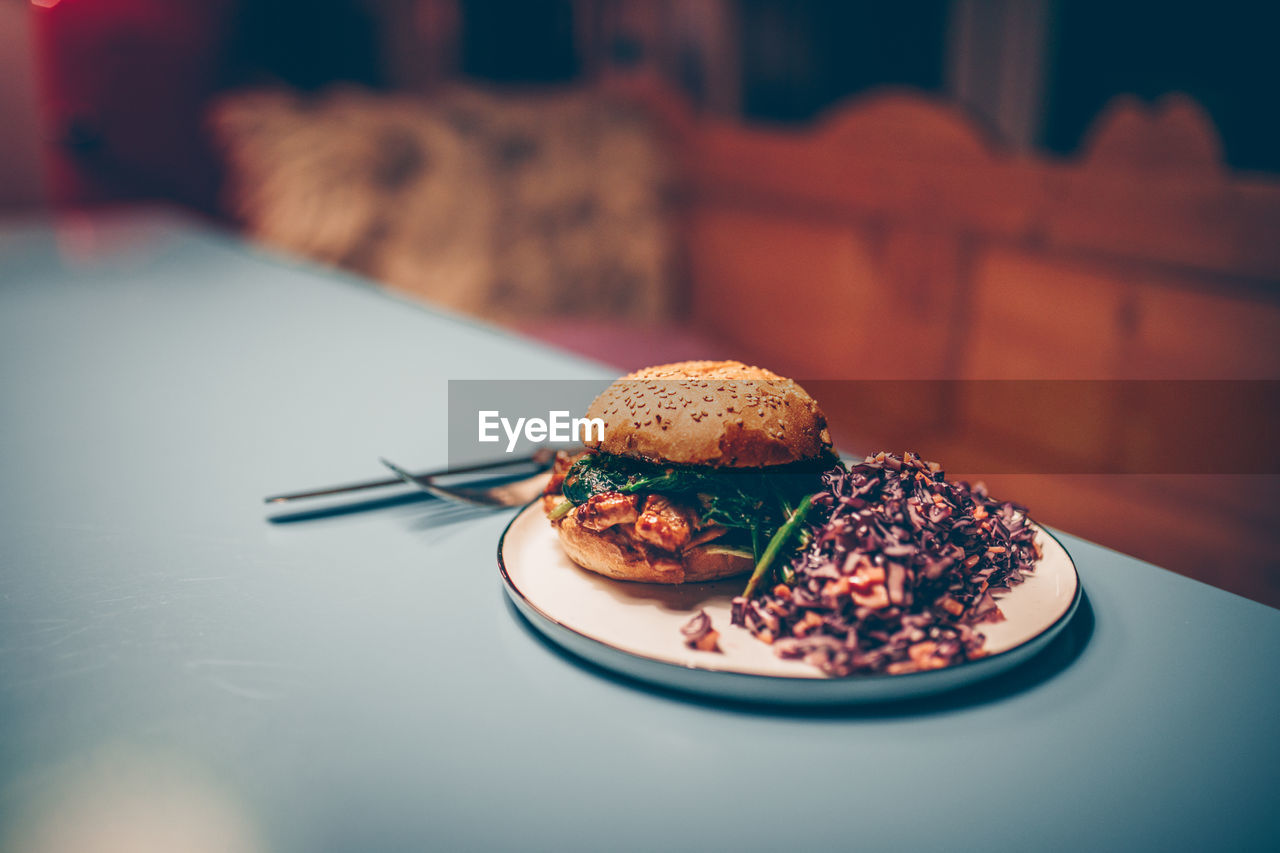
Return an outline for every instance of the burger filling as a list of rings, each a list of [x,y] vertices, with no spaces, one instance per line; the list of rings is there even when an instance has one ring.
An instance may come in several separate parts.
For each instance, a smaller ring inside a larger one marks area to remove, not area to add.
[[[702,545],[759,560],[766,546],[803,500],[822,488],[821,473],[840,464],[833,452],[801,463],[765,468],[717,468],[705,466],[663,464],[602,453],[586,453],[575,457],[559,454],[544,503],[553,523],[571,514],[579,524],[627,548],[677,555]]]

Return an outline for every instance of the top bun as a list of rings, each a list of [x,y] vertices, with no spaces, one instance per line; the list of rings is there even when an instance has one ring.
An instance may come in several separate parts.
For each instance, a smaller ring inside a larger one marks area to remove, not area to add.
[[[659,462],[727,467],[763,467],[814,459],[832,446],[825,417],[815,401],[797,383],[765,369],[733,361],[689,361],[640,369],[617,380],[590,405],[586,416],[604,420],[604,439],[585,442],[599,452]]]

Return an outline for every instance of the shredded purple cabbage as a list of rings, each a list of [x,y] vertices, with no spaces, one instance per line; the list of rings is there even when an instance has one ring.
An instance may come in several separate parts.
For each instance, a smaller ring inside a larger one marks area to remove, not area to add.
[[[1022,581],[1041,555],[1033,531],[1021,507],[991,500],[983,486],[947,481],[940,467],[909,452],[903,456],[882,453],[848,469],[834,469],[823,476],[826,490],[814,498],[816,522],[809,527],[806,542],[791,564],[793,579],[749,600],[740,596],[733,601],[732,620],[774,647],[780,658],[800,659],[834,677],[860,673],[905,673],[939,668],[983,656],[984,637],[973,626],[1003,619],[995,596]]]
[[[693,616],[681,629],[685,644],[689,647],[698,650],[719,652],[718,640],[719,634],[714,628],[709,614],[703,609]]]

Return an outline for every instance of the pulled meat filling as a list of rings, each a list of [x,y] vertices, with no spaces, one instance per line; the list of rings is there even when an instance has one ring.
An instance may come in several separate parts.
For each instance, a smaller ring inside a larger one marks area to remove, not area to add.
[[[603,492],[590,498],[576,510],[576,516],[580,524],[587,529],[599,532],[621,524],[629,524],[637,520],[638,497],[617,492]]]
[[[582,454],[571,455],[564,451],[557,451],[553,461],[550,478],[544,490],[542,495],[560,495],[565,477],[572,465]]]
[[[653,494],[646,497],[641,511],[635,523],[635,533],[640,539],[666,551],[678,552],[689,543],[696,521],[690,518],[693,514],[691,510],[680,508],[664,496]]]
[[[622,548],[646,550],[652,548],[675,554],[720,538],[729,532],[729,528],[714,524],[704,526],[697,510],[677,503],[665,496],[657,494],[625,494],[619,491],[604,491],[593,495],[571,510],[578,523],[585,528],[606,535]],[[544,507],[549,514],[565,501],[563,489],[566,474],[579,457],[560,452],[555,459],[549,482],[543,493]]]
[[[730,531],[727,527],[713,525],[702,529],[692,536],[686,547],[690,548],[710,542],[723,536]]]

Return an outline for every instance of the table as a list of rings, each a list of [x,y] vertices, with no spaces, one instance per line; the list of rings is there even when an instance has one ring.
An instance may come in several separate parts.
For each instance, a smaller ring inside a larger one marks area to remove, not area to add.
[[[404,496],[376,510],[285,524],[267,522],[263,494],[378,475],[377,455],[424,467],[442,462],[447,378],[602,378],[606,369],[448,314],[405,303],[351,277],[275,257],[171,212],[138,210],[0,225],[0,441],[0,849],[76,849],[85,837],[143,849],[256,850],[394,850],[1171,849],[1270,848],[1279,836],[1279,612],[1064,534],[1088,593],[1082,616],[1042,657],[998,680],[930,701],[820,712],[714,704],[655,691],[594,671],[550,647],[514,614],[501,589],[493,551],[510,512],[443,519],[432,502]]]

